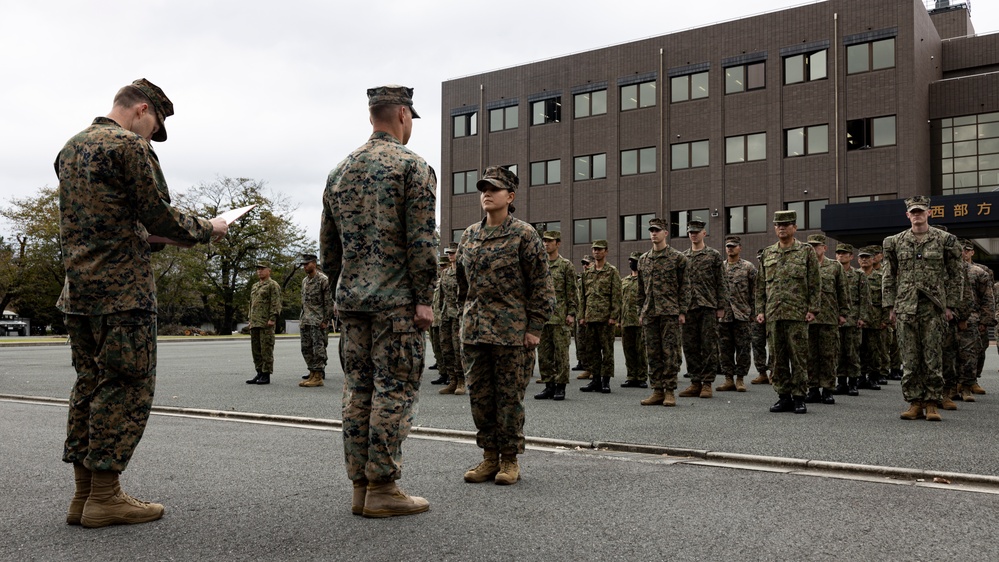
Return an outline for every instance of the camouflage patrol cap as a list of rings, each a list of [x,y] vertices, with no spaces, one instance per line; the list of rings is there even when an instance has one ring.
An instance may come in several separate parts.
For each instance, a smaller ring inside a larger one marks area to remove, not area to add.
[[[852,254],[855,253],[855,249],[853,245],[842,243],[838,243],[834,252],[839,253],[848,253]]]
[[[561,235],[560,231],[548,230],[543,233],[543,239],[550,240],[561,241]]]
[[[861,248],[858,252],[858,257],[872,257],[875,253],[872,246],[866,246]]]
[[[970,240],[966,239],[960,239],[959,241],[961,245],[964,250],[973,250],[975,247],[973,243]]]
[[[458,244],[456,243],[452,243],[444,250],[445,254],[451,254],[456,253],[458,248]]]
[[[629,256],[629,260],[632,261],[638,261],[640,258],[644,253],[640,251],[633,251]]]
[[[821,234],[812,234],[807,237],[807,243],[811,245],[826,245],[827,243],[826,236]]]
[[[797,219],[797,214],[795,210],[785,210],[781,211],[775,211],[772,223],[773,222],[774,224],[783,223],[796,223]]]
[[[667,223],[663,219],[659,218],[652,218],[649,222],[648,231],[658,230],[666,230]]]
[[[450,260],[446,255],[442,255],[438,257],[438,265],[441,266],[449,266],[450,264]]]
[[[871,245],[870,248],[874,255],[881,254],[883,254],[883,247],[880,245]]]
[[[300,260],[300,265],[304,265],[308,263],[317,261],[317,256],[313,254],[302,254]]]
[[[727,236],[725,240],[726,242],[726,247],[730,247],[741,246],[741,237],[737,236]]]
[[[134,81],[131,86],[139,91],[150,100],[155,110],[159,123],[159,128],[156,133],[152,136],[152,141],[162,142],[167,140],[167,132],[165,128],[165,118],[174,115],[173,104],[159,87],[151,83],[147,79],[143,78]]]
[[[420,117],[413,106],[413,88],[396,85],[387,85],[379,87],[371,88],[367,89],[368,103],[369,107],[381,105],[403,105],[408,106],[414,119]]]
[[[584,256],[580,259],[583,264],[587,264],[592,263],[593,259],[591,256]]]
[[[603,239],[593,240],[591,248],[596,249],[602,249],[607,250],[608,246],[607,240]]]
[[[491,166],[486,168],[481,179],[476,182],[476,188],[480,191],[484,191],[489,186],[493,186],[497,188],[515,192],[519,184],[519,178],[510,170],[501,166]]]
[[[909,212],[915,209],[920,209],[924,211],[928,210],[930,205],[930,200],[929,196],[917,195],[912,197],[905,199],[906,211]]]
[[[702,218],[695,216],[688,223],[687,228],[687,232],[700,232],[704,230],[706,223]]]
[[[267,269],[271,268],[271,266],[269,262],[262,260],[257,262],[255,266],[257,270],[258,269]]]

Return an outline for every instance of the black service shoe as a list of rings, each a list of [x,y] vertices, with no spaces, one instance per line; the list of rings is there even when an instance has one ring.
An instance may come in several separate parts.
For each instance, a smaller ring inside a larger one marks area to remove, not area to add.
[[[794,410],[793,410],[795,414],[807,414],[807,409],[805,403],[806,401],[804,397],[793,397],[794,405]]]
[[[778,413],[781,412],[789,412],[794,410],[794,402],[791,395],[779,395],[779,400],[770,408],[770,412]]]
[[[588,385],[580,388],[581,392],[593,392],[601,390],[601,377],[594,376],[591,380]]]

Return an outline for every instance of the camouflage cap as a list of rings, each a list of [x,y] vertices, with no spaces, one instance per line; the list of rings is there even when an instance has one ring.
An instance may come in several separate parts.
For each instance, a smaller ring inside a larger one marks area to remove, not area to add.
[[[448,247],[444,249],[445,254],[452,254],[457,252],[458,247],[458,243],[456,243],[452,242],[452,243],[448,245]]]
[[[438,256],[438,265],[441,266],[449,266],[451,262],[449,258],[445,255],[440,255],[442,256]]]
[[[480,191],[484,191],[487,186],[493,186],[500,189],[504,189],[515,192],[519,184],[519,178],[510,170],[501,166],[491,166],[486,168],[481,179],[476,182],[476,188]]]
[[[706,224],[704,220],[696,216],[688,221],[687,228],[687,232],[700,232],[704,230]]]
[[[652,218],[649,222],[648,231],[656,230],[667,230],[667,226],[666,221],[660,218]]]
[[[883,254],[883,247],[880,245],[874,245],[870,246],[870,248],[875,255],[879,254]]]
[[[842,243],[838,243],[834,252],[839,253],[848,253],[852,254],[855,253],[855,249],[853,245]]]
[[[945,225],[934,225],[934,228],[936,228],[939,230],[946,232],[948,232],[948,227]]]
[[[826,245],[827,243],[826,236],[821,234],[812,234],[807,237],[807,243],[811,245]]]
[[[130,85],[139,91],[148,98],[154,107],[159,123],[159,128],[156,133],[152,136],[152,141],[162,142],[167,140],[167,132],[165,128],[165,118],[174,115],[173,104],[161,89],[144,78],[135,81]]]
[[[608,245],[607,240],[603,239],[593,240],[591,248],[596,249],[607,249]]]
[[[593,259],[591,256],[584,256],[580,259],[583,264],[587,264],[592,263]]]
[[[859,249],[857,253],[858,257],[872,257],[875,253],[872,246],[866,246]]]
[[[727,236],[725,240],[726,242],[725,246],[730,247],[741,246],[741,237],[737,236]]]
[[[912,197],[905,199],[906,211],[908,212],[914,209],[920,209],[924,211],[928,210],[930,205],[930,200],[929,196],[917,195]]]
[[[317,261],[317,256],[313,254],[302,254],[300,260],[300,265],[304,265],[308,263]]]
[[[960,239],[960,242],[964,250],[973,250],[975,247],[973,243],[970,240],[966,239]]]
[[[632,261],[638,261],[641,256],[645,254],[644,253],[640,251],[633,251],[629,256],[629,260]]]
[[[267,268],[267,269],[271,268],[271,266],[269,262],[262,260],[257,262],[255,266],[257,270],[258,269],[263,269]]]
[[[797,219],[797,214],[795,210],[785,210],[781,211],[775,211],[772,223],[773,222],[774,224],[783,223],[796,223]]]
[[[543,233],[543,239],[547,240],[551,240],[560,241],[561,239],[561,235],[560,231],[548,230]]]
[[[367,90],[368,102],[369,107],[381,105],[404,105],[410,108],[413,119],[420,118],[413,105],[413,88],[396,85],[386,85],[380,87],[370,88]]]

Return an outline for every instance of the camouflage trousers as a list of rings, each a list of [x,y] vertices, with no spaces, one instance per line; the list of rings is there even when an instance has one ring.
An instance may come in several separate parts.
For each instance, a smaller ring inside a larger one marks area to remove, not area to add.
[[[713,383],[718,369],[719,356],[718,341],[718,320],[714,309],[703,307],[689,309],[685,317],[685,322],[682,326],[683,353],[687,363],[687,369],[692,383]]]
[[[544,324],[537,353],[540,376],[541,380],[547,383],[564,384],[569,383],[569,347],[570,333],[568,325]]]
[[[789,395],[802,397],[806,394],[808,386],[808,371],[807,367],[809,354],[809,324],[803,321],[787,320],[781,320],[767,323],[768,340],[773,357],[772,385],[779,395]]]
[[[587,348],[586,355],[588,361],[584,364],[594,377],[614,377],[614,345],[615,337],[614,326],[607,322],[588,322],[584,331],[586,339],[582,345]]]
[[[507,346],[465,343],[462,348],[466,368],[465,372],[473,419],[477,430],[476,441],[480,448],[497,450],[502,454],[519,454],[525,451],[524,427],[525,415],[523,400],[535,364],[535,352],[522,346]]]
[[[93,471],[124,471],[144,432],[153,402],[156,370],[157,328],[155,312],[133,310],[101,316],[66,315],[66,324],[70,338],[72,359],[78,374],[69,399],[68,423],[63,458],[64,462],[81,464]]]
[[[652,388],[657,390],[672,391],[676,390],[677,384],[677,377],[681,364],[680,325],[678,321],[678,316],[655,316],[643,318],[643,334],[646,347],[649,367],[649,376]]]
[[[889,369],[897,369],[901,368],[903,359],[902,359],[899,347],[898,331],[897,327],[892,327],[887,330],[886,345],[888,353]]]
[[[325,368],[328,361],[327,349],[328,343],[328,336],[327,331],[320,326],[316,325],[300,325],[300,335],[301,351],[306,364],[309,371],[318,371],[325,374]]]
[[[808,361],[808,387],[813,388],[822,388],[833,389],[835,385],[835,379],[837,372],[837,366],[840,353],[839,328],[833,324],[818,324],[814,323],[809,324],[808,333],[809,350]]]
[[[589,326],[577,323],[576,332],[576,355],[577,361],[585,369],[592,372],[593,368],[594,355],[593,351],[589,348]]]
[[[752,346],[752,327],[750,322],[735,320],[731,322],[719,322],[719,343],[720,373],[727,378],[734,377],[743,377],[748,373],[750,366],[750,354]]]
[[[907,402],[920,401],[940,402],[944,383],[942,358],[944,340],[948,326],[943,313],[927,300],[920,298],[915,314],[903,314],[897,316],[896,330],[900,355],[904,370],[902,381],[903,396]]]
[[[424,334],[415,327],[413,308],[408,306],[377,312],[340,312],[343,325],[341,336],[343,370],[345,375],[342,403],[343,437],[346,471],[350,480],[381,484],[400,479],[402,470],[402,444],[410,430],[415,413],[424,362],[425,343]]]
[[[275,342],[275,326],[267,326],[259,328],[250,328],[251,342],[251,352],[256,372],[269,374],[273,372],[273,353]]]
[[[753,360],[757,373],[764,373],[769,369],[769,365],[767,351],[767,323],[759,323],[754,320],[751,325]]]
[[[431,348],[434,356],[434,364],[440,367],[441,357],[440,325],[437,326],[432,326],[429,331],[430,335]]]
[[[979,356],[976,366],[976,379],[981,377],[981,375],[984,369],[985,357],[985,353],[989,347],[989,340],[987,328],[985,330],[980,332]]]
[[[955,329],[955,338],[957,346],[957,362],[956,367],[957,383],[969,387],[976,383],[978,376],[978,365],[979,357],[983,356],[981,345],[981,339],[977,322],[969,321],[966,330]]]
[[[888,371],[888,353],[886,345],[888,334],[888,329],[863,328],[860,351],[861,361],[861,374],[866,377],[886,378]]]
[[[461,346],[459,332],[459,318],[442,319],[439,334],[441,354],[438,358],[438,369],[440,374],[447,375],[449,381],[464,381],[464,373],[461,356]]]
[[[944,383],[944,388],[956,387],[958,383],[958,353],[957,328],[956,323],[947,323],[942,338],[942,345],[941,366]]]
[[[627,379],[636,381],[645,382],[648,378],[648,364],[646,348],[644,340],[643,329],[641,326],[629,326],[622,328],[622,345],[624,353],[627,372]]]
[[[862,329],[855,326],[844,326],[839,328],[840,340],[840,347],[838,364],[836,375],[842,377],[853,377],[857,378],[861,375],[860,356],[860,348],[862,337]]]

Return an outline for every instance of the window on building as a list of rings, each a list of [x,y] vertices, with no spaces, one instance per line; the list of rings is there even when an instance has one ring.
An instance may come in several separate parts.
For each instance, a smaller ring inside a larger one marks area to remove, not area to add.
[[[784,83],[788,84],[825,79],[827,76],[827,49],[817,51],[784,58]]]
[[[518,125],[519,106],[509,106],[511,107],[499,108],[490,110],[489,117],[490,132],[495,132],[510,129],[516,129]]]
[[[474,170],[453,173],[453,194],[458,195],[466,193],[472,193],[477,191],[476,184],[478,177],[478,171]]]
[[[574,95],[574,118],[582,118],[597,115],[607,114],[607,89],[590,92]]]
[[[531,162],[531,172],[530,185],[534,186],[538,185],[557,184],[561,182],[560,177],[560,160],[548,160],[548,161]]]
[[[657,105],[656,80],[644,82],[620,87],[621,101],[621,111],[624,111],[653,106]]]
[[[764,160],[766,159],[766,133],[735,136],[726,138],[726,164],[738,163],[742,162]]]
[[[671,146],[671,169],[674,170],[690,168],[705,167],[709,165],[709,140],[675,144]]]
[[[548,221],[546,222],[537,222],[532,224],[541,236],[546,231],[557,231],[561,232],[560,221]]]
[[[561,121],[561,96],[550,98],[531,103],[532,111],[532,125],[539,125],[549,123],[557,123]]]
[[[515,163],[510,165],[506,165],[502,166],[504,168],[510,171],[515,175],[519,176],[518,171],[518,167]]]
[[[886,146],[896,145],[896,120],[895,116],[851,120],[847,121],[847,150],[865,149]]]
[[[765,88],[765,61],[751,64],[734,66],[725,68],[725,93],[730,94]]]
[[[468,114],[456,115],[453,118],[453,137],[457,138],[477,135],[477,112],[467,113]]]
[[[595,240],[607,240],[607,218],[591,218],[589,219],[580,219],[574,221],[573,244],[586,244],[591,243]]]
[[[621,235],[623,241],[649,240],[650,237],[648,229],[650,220],[655,218],[655,214],[640,214],[634,215],[621,216]]]
[[[595,154],[597,155],[579,156],[574,158],[574,181],[583,181],[591,179],[606,178],[606,154]]]
[[[674,238],[683,237],[687,237],[687,225],[694,217],[698,217],[705,222],[705,232],[709,231],[709,213],[708,209],[696,209],[698,210],[676,211],[670,212],[670,236]]]
[[[859,203],[877,201],[882,201],[893,200],[897,198],[895,194],[882,194],[880,195],[876,195],[856,196],[848,197],[848,203]]]
[[[828,199],[819,200],[792,202],[786,203],[786,209],[796,211],[797,215],[797,219],[796,224],[799,229],[822,229],[821,216],[821,211],[828,203]]]
[[[648,148],[634,149],[621,151],[621,176],[649,173],[654,173],[656,170],[656,147],[646,147]]]
[[[854,74],[895,67],[895,38],[891,38],[877,41],[847,46],[847,74]]]
[[[675,103],[698,99],[707,98],[709,94],[708,85],[708,72],[702,72],[693,74],[681,76],[676,76],[671,78],[671,102]]]
[[[727,209],[728,234],[743,234],[761,232],[766,232],[768,229],[766,205],[760,205],[731,207]]]
[[[941,191],[943,195],[962,194],[999,190],[999,113],[989,113],[951,118],[941,120]]]
[[[464,229],[455,229],[451,231],[452,233],[451,241],[454,243],[459,243],[464,232]]]
[[[785,130],[785,157],[794,157],[824,153],[828,153],[828,125],[816,125],[814,126],[802,127]]]

